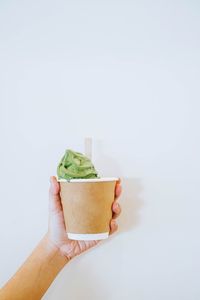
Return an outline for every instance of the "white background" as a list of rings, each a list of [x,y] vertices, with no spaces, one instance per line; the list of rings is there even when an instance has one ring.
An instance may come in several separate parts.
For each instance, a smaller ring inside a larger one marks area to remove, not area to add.
[[[200,78],[200,5],[198,1],[155,1],[77,1],[23,1],[1,0],[0,5],[0,168],[1,191],[0,196],[0,285],[4,284],[30,253],[46,231],[48,198],[49,176],[55,174],[57,165],[66,148],[83,151],[83,138],[90,135],[94,140],[93,161],[102,176],[122,176],[124,193],[120,200],[124,211],[119,221],[120,231],[113,238],[71,262],[59,275],[45,296],[45,300],[83,299],[92,300],[112,299],[119,300],[196,300],[200,299],[200,242],[199,238],[200,218],[200,122],[199,118],[200,100],[199,84]]]

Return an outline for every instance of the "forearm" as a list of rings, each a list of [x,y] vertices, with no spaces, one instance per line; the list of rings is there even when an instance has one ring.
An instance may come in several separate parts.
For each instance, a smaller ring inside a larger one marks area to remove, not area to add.
[[[56,248],[49,243],[47,237],[45,236],[30,256],[25,262],[22,266],[17,272],[0,291],[0,300],[40,300],[52,282],[60,271],[68,261],[66,257],[62,256],[57,248]]]

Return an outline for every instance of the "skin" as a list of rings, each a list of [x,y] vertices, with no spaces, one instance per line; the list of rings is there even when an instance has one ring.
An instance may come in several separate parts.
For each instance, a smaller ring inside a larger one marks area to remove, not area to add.
[[[50,177],[49,202],[49,220],[48,231],[32,253],[16,273],[6,284],[0,291],[0,300],[40,300],[57,275],[66,264],[73,258],[98,244],[101,241],[74,241],[67,238],[60,196],[60,186],[55,177]],[[112,210],[113,214],[112,219],[110,222],[110,234],[114,234],[118,227],[115,219],[119,216],[121,210],[120,206],[117,201],[121,193],[121,186],[120,181],[116,183],[115,194],[115,199],[112,206]]]

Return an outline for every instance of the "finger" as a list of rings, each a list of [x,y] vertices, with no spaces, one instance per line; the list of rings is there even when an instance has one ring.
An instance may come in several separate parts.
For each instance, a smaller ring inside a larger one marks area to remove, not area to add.
[[[50,176],[50,180],[49,197],[49,211],[52,212],[58,212],[63,209],[62,208],[60,196],[59,191],[60,193],[60,186],[55,177],[53,175],[51,178]]]
[[[113,214],[112,218],[115,219],[120,215],[121,211],[121,207],[119,203],[115,202],[114,202],[112,206],[112,210]]]
[[[122,192],[122,188],[120,182],[118,182],[116,183],[115,192],[115,200],[117,200],[120,196]]]
[[[118,226],[115,220],[112,219],[110,225],[110,235],[117,231],[118,227]]]

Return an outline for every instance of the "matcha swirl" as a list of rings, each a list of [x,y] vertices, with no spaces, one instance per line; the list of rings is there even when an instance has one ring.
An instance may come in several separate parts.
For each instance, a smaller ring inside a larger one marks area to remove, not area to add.
[[[84,179],[95,178],[99,177],[90,159],[88,158],[84,155],[78,152],[73,151],[68,149],[65,153],[60,162],[57,168],[57,171],[58,179],[64,179],[68,180],[73,179],[78,179],[82,178]]]

